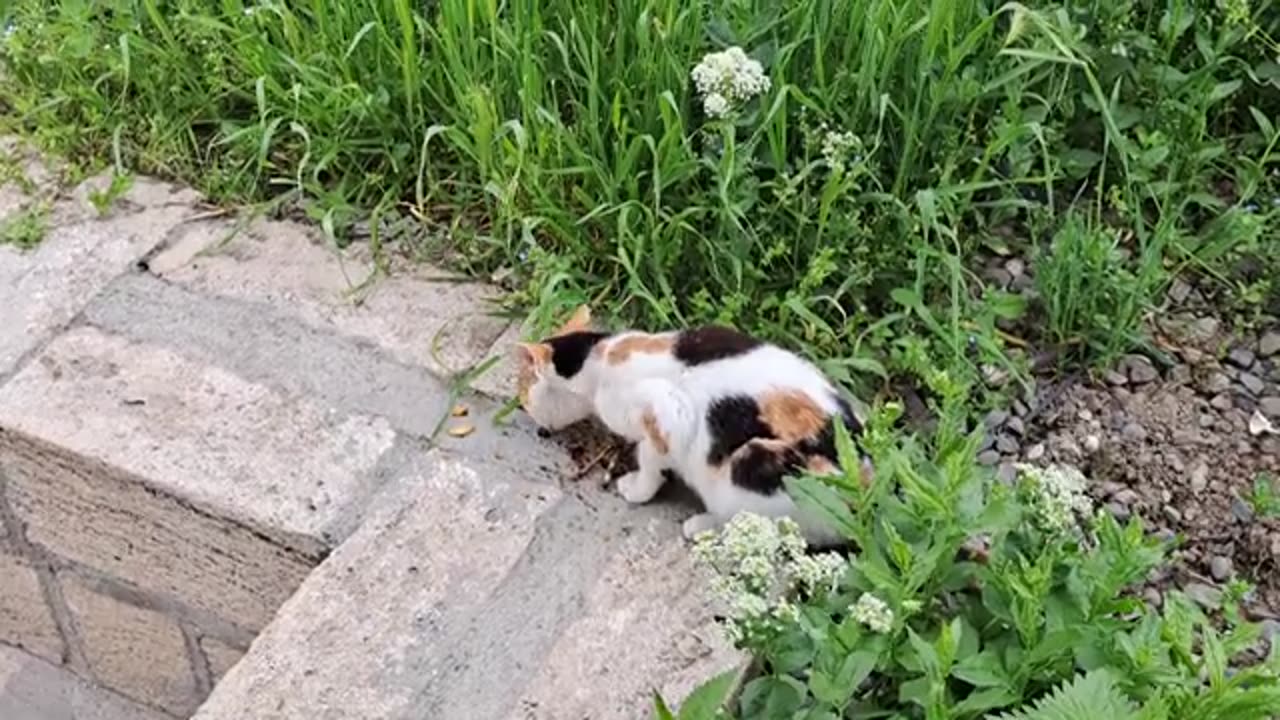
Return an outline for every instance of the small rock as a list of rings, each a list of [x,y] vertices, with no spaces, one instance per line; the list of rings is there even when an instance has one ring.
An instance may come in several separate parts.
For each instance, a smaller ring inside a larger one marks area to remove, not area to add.
[[[1115,501],[1107,503],[1106,507],[1116,520],[1123,523],[1127,521],[1132,515],[1131,507]]]
[[[1224,411],[1232,409],[1234,405],[1232,398],[1225,392],[1214,396],[1210,402],[1210,405],[1217,410]]]
[[[994,268],[984,271],[984,277],[989,283],[993,284],[1002,289],[1008,288],[1014,278],[1005,270],[1001,268]]]
[[[992,449],[995,444],[995,438],[993,434],[989,432],[985,433],[981,444],[978,449],[979,453]]]
[[[1046,449],[1044,443],[1037,443],[1028,448],[1025,454],[1025,459],[1029,462],[1035,462],[1040,460],[1046,455]]]
[[[997,409],[989,412],[985,417],[983,422],[986,427],[993,430],[1002,427],[1009,418],[1009,412]]]
[[[1159,379],[1159,373],[1149,359],[1141,355],[1127,355],[1121,360],[1121,365],[1125,368],[1130,381],[1136,384],[1145,384]]]
[[[1113,500],[1118,503],[1127,506],[1135,505],[1139,500],[1139,496],[1137,492],[1129,488],[1125,488],[1115,493]]]
[[[1002,434],[996,439],[996,447],[1002,454],[1009,455],[1017,453],[1019,449],[1018,442],[1008,435]]]
[[[1099,436],[1095,434],[1089,434],[1084,439],[1084,450],[1090,454],[1096,453],[1100,449],[1101,443]]]
[[[1009,419],[1005,426],[1008,431],[1020,437],[1025,435],[1025,424],[1022,418],[1016,416]]]
[[[1202,607],[1211,610],[1217,609],[1221,606],[1222,594],[1221,590],[1199,582],[1191,582],[1182,589],[1186,595]]]
[[[1265,385],[1261,378],[1249,372],[1242,372],[1239,377],[1239,381],[1242,387],[1252,395],[1256,396],[1262,393],[1265,389]]]
[[[1237,522],[1244,524],[1252,522],[1255,514],[1252,506],[1240,498],[1233,496],[1230,504],[1233,515]]]
[[[1210,317],[1196,319],[1188,328],[1188,334],[1191,339],[1203,341],[1208,341],[1213,339],[1217,335],[1220,324],[1216,318]]]
[[[1209,469],[1207,463],[1200,461],[1192,470],[1188,481],[1193,492],[1198,494],[1202,492],[1207,488],[1208,482],[1208,475]]]
[[[1253,351],[1243,347],[1237,347],[1228,352],[1227,361],[1231,364],[1243,370],[1247,370],[1251,368],[1256,361],[1256,357]]]
[[[1270,619],[1266,619],[1260,623],[1260,637],[1269,643],[1269,645],[1275,642],[1275,638],[1280,634],[1280,621]]]
[[[1205,358],[1205,353],[1195,348],[1189,347],[1184,347],[1179,350],[1179,352],[1185,361],[1191,365],[1199,365]]]
[[[1280,419],[1280,396],[1269,396],[1261,399],[1258,404],[1257,409],[1263,413],[1267,417]]]
[[[1209,565],[1210,573],[1214,579],[1221,582],[1229,579],[1233,573],[1232,559],[1224,556],[1218,555],[1211,557]]]
[[[1127,440],[1135,442],[1142,442],[1146,440],[1147,436],[1147,431],[1139,424],[1135,422],[1130,422],[1123,427],[1122,436]]]
[[[1026,267],[1024,261],[1019,258],[1012,258],[1006,262],[1004,268],[1010,275],[1015,280],[1021,277],[1025,272]]]
[[[1143,593],[1143,598],[1151,608],[1158,609],[1162,606],[1163,600],[1162,595],[1158,589],[1154,587],[1147,587]]]
[[[1178,524],[1182,521],[1182,514],[1173,505],[1165,505],[1163,508],[1163,512],[1166,518],[1172,523]]]
[[[986,450],[978,455],[977,458],[978,463],[984,466],[994,466],[1001,461],[1001,454],[995,450]]]
[[[1280,354],[1280,331],[1273,331],[1266,332],[1258,342],[1258,353],[1264,357],[1269,357]]]
[[[1231,386],[1231,380],[1227,375],[1219,371],[1215,371],[1208,374],[1200,386],[1200,390],[1207,395],[1216,395],[1227,392]]]
[[[997,470],[997,479],[1001,482],[1007,485],[1011,485],[1017,480],[1017,471],[1013,463],[1006,462],[1000,464]]]
[[[1009,380],[1009,373],[1005,370],[996,366],[987,364],[982,366],[981,369],[984,381],[991,387],[1001,387]]]
[[[1109,384],[1115,386],[1122,386],[1128,383],[1128,377],[1123,373],[1109,369],[1104,372],[1104,380]]]
[[[1175,304],[1180,304],[1184,302],[1190,294],[1193,288],[1190,284],[1180,279],[1174,279],[1170,286],[1167,295],[1170,301]]]
[[[1198,420],[1200,427],[1205,429],[1212,428],[1217,422],[1216,416],[1206,413],[1200,414]]]

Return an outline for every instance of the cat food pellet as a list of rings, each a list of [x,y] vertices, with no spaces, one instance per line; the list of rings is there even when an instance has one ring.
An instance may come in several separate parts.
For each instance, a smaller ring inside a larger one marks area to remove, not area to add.
[[[451,413],[453,417],[463,417],[468,415],[469,411],[468,407],[462,404],[458,404],[453,407]]]
[[[470,435],[475,429],[473,425],[467,424],[462,424],[450,428],[448,432],[452,437],[461,438]]]

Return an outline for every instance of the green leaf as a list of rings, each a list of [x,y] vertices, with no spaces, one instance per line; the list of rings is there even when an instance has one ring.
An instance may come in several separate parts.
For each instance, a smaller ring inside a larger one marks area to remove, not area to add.
[[[810,510],[823,518],[835,528],[844,538],[856,539],[858,532],[857,521],[851,510],[838,492],[819,479],[810,477],[785,478],[784,483],[789,494],[801,508]]]
[[[931,686],[930,680],[926,677],[920,677],[903,683],[899,687],[898,698],[900,702],[907,702],[916,704],[925,707],[929,701]]]
[[[941,664],[938,654],[933,645],[922,638],[912,629],[907,627],[908,637],[910,644],[921,664],[922,668],[926,674],[937,674]]]
[[[972,693],[954,707],[955,714],[968,713],[976,714],[1007,706],[1017,702],[1021,699],[1019,695],[1006,688],[987,688]]]
[[[823,672],[815,670],[810,677],[809,687],[815,698],[829,705],[842,708],[847,704],[857,689],[873,671],[878,660],[878,654],[859,650],[845,657],[835,678]]]
[[[1235,93],[1242,86],[1242,81],[1238,80],[1231,80],[1226,82],[1218,83],[1211,91],[1209,97],[1209,103],[1212,104],[1224,99]]]
[[[1088,673],[1060,686],[1050,694],[1039,699],[1034,705],[1011,713],[998,716],[998,720],[1104,720],[1133,720],[1135,711],[1131,703],[1117,687],[1110,674],[1104,671]]]
[[[714,720],[732,687],[737,674],[737,670],[731,670],[722,673],[703,683],[691,692],[680,706],[677,718],[672,720]]]
[[[654,701],[655,720],[676,720],[675,716],[671,713],[660,693],[655,692],[653,697]]]
[[[977,654],[963,659],[952,668],[951,675],[978,688],[993,688],[1008,687],[1009,679],[997,653],[990,650],[985,650]]]

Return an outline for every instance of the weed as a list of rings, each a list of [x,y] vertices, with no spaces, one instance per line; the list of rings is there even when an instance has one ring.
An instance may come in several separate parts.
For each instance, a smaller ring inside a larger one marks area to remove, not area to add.
[[[46,205],[38,203],[33,203],[27,207],[12,214],[0,224],[0,245],[12,245],[21,250],[33,249],[43,240],[47,232],[48,209]]]
[[[1276,480],[1269,474],[1264,472],[1258,474],[1253,481],[1252,490],[1246,499],[1257,515],[1264,518],[1271,518],[1280,517],[1280,494],[1277,490]]]
[[[104,189],[90,191],[88,198],[100,216],[108,214],[113,204],[130,190],[133,184],[133,175],[125,173],[116,172],[112,174],[110,184]]]

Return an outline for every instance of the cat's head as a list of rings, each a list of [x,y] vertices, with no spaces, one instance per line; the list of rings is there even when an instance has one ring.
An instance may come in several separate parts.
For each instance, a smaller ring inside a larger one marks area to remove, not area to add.
[[[593,348],[606,334],[593,331],[591,327],[591,312],[588,306],[582,304],[553,335],[539,342],[519,343],[515,346],[518,397],[521,406],[537,425],[548,430],[559,430],[589,417],[593,412],[591,398],[574,390],[573,381]]]

